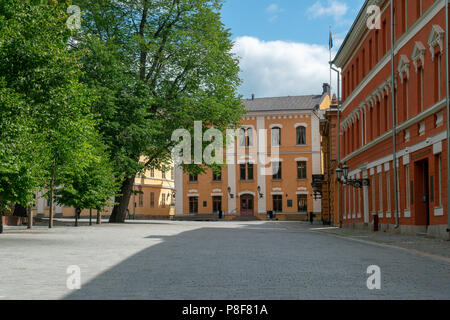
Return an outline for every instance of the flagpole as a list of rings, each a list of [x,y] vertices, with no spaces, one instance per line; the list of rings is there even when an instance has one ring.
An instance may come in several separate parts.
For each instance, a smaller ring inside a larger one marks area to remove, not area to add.
[[[330,83],[330,98],[331,100],[332,85],[331,81],[332,77],[331,60],[331,57],[332,41],[331,24],[329,27],[329,61],[330,71],[329,69],[330,76],[330,80],[329,85]]]

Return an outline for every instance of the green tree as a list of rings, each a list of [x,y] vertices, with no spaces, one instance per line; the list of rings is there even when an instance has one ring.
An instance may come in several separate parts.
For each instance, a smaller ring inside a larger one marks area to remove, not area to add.
[[[84,161],[83,162],[84,168],[67,168],[63,174],[63,179],[67,184],[56,189],[56,202],[61,205],[71,206],[77,209],[95,209],[100,211],[106,206],[110,205],[111,197],[115,196],[118,189],[118,185],[115,181],[115,175],[109,157],[99,136],[96,134],[91,137],[86,139],[86,143],[83,152]]]
[[[55,189],[57,185],[68,187],[71,182],[66,180],[69,167],[74,175],[88,166],[84,163],[89,157],[85,157],[86,138],[94,134],[96,122],[89,108],[96,96],[93,91],[79,81],[82,75],[79,59],[82,52],[68,49],[73,33],[66,24],[68,18],[67,9],[71,1],[30,1],[0,0],[0,87],[0,126],[7,131],[1,137],[0,148],[0,191],[1,203],[15,202],[24,205],[31,201],[33,190],[44,187],[49,192],[45,195],[50,201],[50,212],[49,227],[53,227],[53,205]]]
[[[193,132],[194,121],[202,121],[204,128],[215,127],[222,131],[240,120],[243,110],[237,90],[240,83],[238,61],[232,53],[231,35],[221,21],[220,10],[223,2],[219,0],[162,0],[158,1],[142,0],[102,0],[96,1],[80,0],[79,4],[83,12],[82,29],[74,45],[79,49],[88,51],[83,60],[83,81],[96,91],[100,98],[93,108],[100,118],[100,129],[110,150],[122,186],[109,222],[123,222],[131,194],[134,176],[145,167],[158,166],[169,161],[174,142],[170,140],[174,130],[183,128]],[[140,163],[141,157],[145,157],[146,163]],[[199,169],[188,165],[187,169]]]

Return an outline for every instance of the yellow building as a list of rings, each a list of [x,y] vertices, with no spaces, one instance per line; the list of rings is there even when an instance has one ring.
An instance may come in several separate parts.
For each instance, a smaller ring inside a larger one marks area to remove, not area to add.
[[[129,204],[127,218],[146,219],[152,218],[167,219],[174,215],[174,199],[173,195],[174,189],[174,175],[172,166],[166,166],[164,170],[150,169],[144,173],[137,176],[133,187],[134,192],[131,196]],[[42,197],[42,193],[38,192],[34,195],[37,198],[36,205],[32,207],[33,215],[38,217],[49,216],[50,201]],[[53,213],[55,218],[62,217],[73,218],[75,214],[75,209],[71,207],[60,206],[54,203]],[[113,206],[107,207],[102,213],[104,217],[112,213]],[[83,210],[80,216],[85,217],[89,216],[89,210]]]
[[[227,164],[222,168],[221,174],[213,174],[212,170],[208,170],[207,174],[196,176],[185,174],[177,167],[175,180],[177,200],[176,205],[176,217],[203,215],[213,215],[220,211],[224,213],[227,220],[239,217],[265,218],[270,211],[274,212],[277,218],[305,218],[307,213],[312,212],[320,219],[321,205],[320,200],[314,200],[311,184],[313,174],[322,174],[319,124],[320,120],[320,110],[328,109],[330,104],[329,85],[324,85],[322,94],[316,95],[253,99],[243,100],[247,113],[243,118],[239,130],[240,134],[235,144],[236,152],[232,154],[224,152]],[[262,154],[266,157],[264,167],[259,159]],[[261,131],[265,137],[265,143],[260,138]]]

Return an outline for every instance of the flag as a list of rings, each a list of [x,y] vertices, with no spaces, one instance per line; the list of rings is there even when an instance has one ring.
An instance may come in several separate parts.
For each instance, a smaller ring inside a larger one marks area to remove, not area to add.
[[[331,30],[330,29],[329,38],[329,49],[331,50],[333,47],[333,42]]]

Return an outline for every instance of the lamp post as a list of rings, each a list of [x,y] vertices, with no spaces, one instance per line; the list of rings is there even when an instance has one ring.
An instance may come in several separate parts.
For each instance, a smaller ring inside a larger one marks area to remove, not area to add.
[[[341,75],[339,70],[334,68],[332,65],[332,61],[330,61],[330,73],[332,69],[334,71],[337,73],[337,127],[337,167],[340,168],[340,105],[341,101],[340,96],[340,79]],[[339,223],[340,227],[342,227],[341,206],[341,197],[340,195],[341,191],[341,187],[339,182],[338,187],[338,211]],[[340,180],[340,178],[337,179]]]
[[[348,185],[358,189],[364,188],[362,187],[366,186],[370,186],[370,179],[348,179],[349,169],[349,168],[345,163],[344,165],[341,169],[339,166],[336,170],[336,174],[339,184]]]
[[[259,196],[261,199],[264,197],[264,194],[261,193],[261,187],[259,186],[258,185],[257,189]]]

